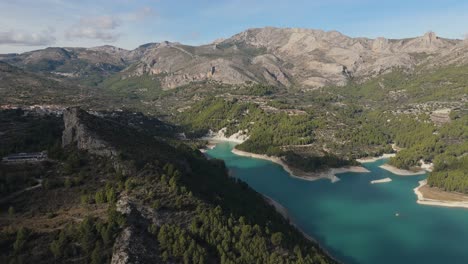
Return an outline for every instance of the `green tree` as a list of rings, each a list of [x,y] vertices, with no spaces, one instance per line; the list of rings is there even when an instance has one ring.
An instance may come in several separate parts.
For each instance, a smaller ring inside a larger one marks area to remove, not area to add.
[[[15,215],[15,210],[13,206],[10,206],[8,210],[8,214],[11,218],[12,217]]]
[[[97,204],[106,203],[106,196],[104,190],[98,190],[95,195],[95,201]]]
[[[53,240],[50,245],[50,249],[52,253],[56,259],[62,257],[66,242],[66,235],[64,231],[65,230],[61,230],[59,234],[59,235],[58,239]]]
[[[28,234],[27,230],[25,228],[21,227],[17,232],[16,240],[15,241],[13,245],[14,250],[15,254],[18,254],[23,250],[26,243],[27,242]]]
[[[100,241],[97,241],[91,255],[91,264],[99,264],[103,263],[103,257],[102,246]]]
[[[90,217],[86,217],[80,224],[78,230],[78,239],[80,243],[82,249],[87,253],[91,252],[91,250],[95,243],[96,238],[95,233],[95,225],[93,219]]]
[[[152,208],[156,209],[157,210],[161,208],[162,204],[161,200],[159,199],[155,199],[157,200],[154,200],[152,204]]]
[[[67,177],[64,183],[64,187],[67,188],[67,189],[72,187],[72,182],[69,177]]]
[[[117,197],[115,189],[112,187],[108,189],[107,188],[106,195],[107,201],[110,203],[114,203],[116,201]]]
[[[162,260],[165,262],[167,262],[169,258],[169,255],[167,251],[164,251],[162,254]]]

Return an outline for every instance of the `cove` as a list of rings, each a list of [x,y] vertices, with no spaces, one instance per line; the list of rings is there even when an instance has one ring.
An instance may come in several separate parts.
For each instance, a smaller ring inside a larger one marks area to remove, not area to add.
[[[335,258],[345,263],[381,264],[394,263],[452,263],[468,263],[468,209],[436,207],[417,204],[413,190],[426,175],[404,177],[393,174],[378,167],[387,161],[381,160],[363,165],[372,173],[347,173],[339,174],[340,181],[333,183],[327,180],[309,181],[293,178],[279,165],[269,161],[238,156],[230,152],[236,143],[223,142],[207,152],[210,157],[224,160],[232,175],[246,182],[258,192],[270,197],[285,207],[296,224],[305,232],[316,239]],[[387,177],[392,178],[391,182],[379,184],[370,184],[370,181]]]

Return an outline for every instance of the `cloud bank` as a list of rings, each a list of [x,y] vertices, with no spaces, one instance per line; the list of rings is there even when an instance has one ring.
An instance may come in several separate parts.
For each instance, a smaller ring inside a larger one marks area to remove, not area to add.
[[[118,40],[121,34],[117,30],[126,23],[130,23],[144,20],[155,15],[155,13],[151,7],[144,7],[134,12],[118,15],[108,15],[88,17],[83,17],[65,32],[65,37],[70,40],[77,39],[89,39],[100,40],[106,42],[114,42]]]
[[[96,17],[84,17],[80,19],[79,23],[75,24],[65,32],[66,39],[79,39],[83,38],[88,39],[94,39],[101,40],[105,42],[113,42],[118,40],[120,34],[115,30],[121,26],[121,21],[119,18],[112,16],[98,16]]]
[[[11,30],[3,32],[0,32],[0,45],[8,45],[29,46],[41,46],[50,45],[55,43],[56,39],[53,34],[54,33],[54,29],[50,29],[40,32],[27,32],[19,30]]]

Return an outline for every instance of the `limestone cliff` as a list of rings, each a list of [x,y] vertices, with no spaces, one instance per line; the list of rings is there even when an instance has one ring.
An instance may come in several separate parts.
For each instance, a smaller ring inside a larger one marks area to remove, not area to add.
[[[124,175],[132,175],[136,170],[134,163],[120,159],[120,155],[121,151],[118,151],[116,147],[98,133],[98,129],[107,130],[107,133],[123,132],[119,128],[120,124],[109,124],[110,121],[105,121],[96,116],[94,116],[79,108],[74,107],[65,109],[63,113],[64,129],[62,136],[62,147],[74,146],[81,150],[87,151],[92,154],[99,156],[111,158],[114,169]],[[103,124],[108,127],[103,128]]]
[[[69,145],[75,145],[78,149],[87,150],[89,153],[101,156],[109,157],[113,157],[117,156],[117,150],[104,140],[100,138],[95,132],[90,129],[84,120],[89,114],[82,110],[78,108],[68,108],[63,112],[63,116],[64,124],[65,128],[62,135],[62,146],[65,147]]]

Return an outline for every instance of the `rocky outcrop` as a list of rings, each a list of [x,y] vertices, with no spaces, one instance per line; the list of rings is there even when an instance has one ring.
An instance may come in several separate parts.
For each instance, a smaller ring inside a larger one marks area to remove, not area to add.
[[[156,238],[145,231],[137,228],[134,226],[129,226],[124,229],[117,238],[113,248],[113,256],[112,254],[111,264],[136,264],[165,263],[158,256],[158,251],[156,247],[157,243]]]
[[[152,223],[159,227],[161,223],[157,216],[155,210],[147,208],[131,200],[128,196],[124,195],[119,200],[117,203],[117,211],[118,211],[127,217],[127,226],[120,234],[117,238],[113,248],[113,253],[111,263],[113,264],[148,263],[164,263],[159,258],[156,236],[148,232],[148,228]]]
[[[451,109],[447,108],[445,109],[438,109],[434,111],[430,114],[430,118],[433,123],[437,125],[442,125],[451,121],[450,116]]]
[[[111,121],[102,119],[99,117],[92,115],[81,109],[76,107],[68,108],[63,111],[64,129],[62,136],[62,147],[73,146],[81,150],[87,151],[91,154],[108,158],[112,161],[114,169],[124,175],[131,175],[135,173],[136,169],[134,165],[131,161],[125,161],[119,158],[119,151],[111,144],[100,136],[98,134],[97,129],[103,129],[101,126],[107,123],[108,127],[104,129],[113,132],[111,133],[118,132],[120,125],[115,123],[109,124]]]
[[[62,146],[65,147],[70,145],[74,145],[79,149],[86,150],[90,153],[95,155],[109,157],[113,157],[117,156],[117,150],[104,140],[100,138],[96,133],[89,128],[84,119],[91,115],[79,108],[69,108],[63,111],[64,128],[65,126],[62,136]]]

